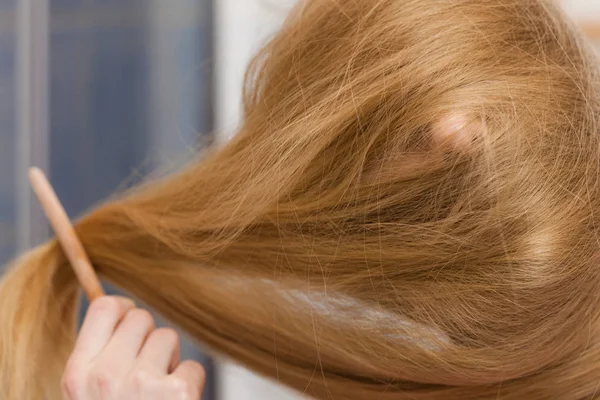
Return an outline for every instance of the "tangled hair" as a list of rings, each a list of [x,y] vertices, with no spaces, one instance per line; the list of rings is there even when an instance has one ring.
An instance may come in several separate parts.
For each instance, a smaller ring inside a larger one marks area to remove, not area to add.
[[[557,7],[544,0],[309,0],[298,5],[281,30],[254,58],[246,78],[243,121],[236,138],[171,177],[144,185],[102,205],[75,226],[99,274],[153,308],[211,349],[317,399],[381,400],[496,399],[592,399],[600,387],[600,283],[598,214],[600,210],[600,111],[595,60]],[[72,346],[78,290],[76,280],[59,246],[53,241],[17,259],[0,286],[0,398],[12,400],[59,399],[59,379]]]

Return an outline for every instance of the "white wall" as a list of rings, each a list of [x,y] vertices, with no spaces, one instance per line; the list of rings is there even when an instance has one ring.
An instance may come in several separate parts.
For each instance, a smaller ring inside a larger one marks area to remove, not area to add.
[[[251,56],[269,35],[275,32],[295,0],[215,0],[216,56],[216,126],[221,135],[220,140],[227,140],[234,132],[240,117],[242,77],[247,63]],[[230,364],[224,364],[222,368],[219,391],[222,395],[220,400],[294,400],[299,399],[298,395],[254,375],[243,368]],[[579,19],[600,18],[600,0],[567,0],[564,5],[569,14]]]
[[[215,22],[216,36],[215,41],[216,57],[215,61],[216,99],[216,127],[220,134],[220,140],[226,140],[231,137],[240,118],[241,94],[242,80],[246,65],[251,57],[270,34],[276,31],[285,17],[293,2],[292,0],[215,0]],[[223,364],[220,368],[219,391],[221,400],[294,400],[301,399],[298,395],[276,384],[256,376],[243,368],[230,364]]]
[[[215,0],[215,23],[216,36],[215,40],[216,58],[215,78],[216,82],[216,125],[225,139],[230,137],[240,117],[242,78],[248,62],[251,57],[270,36],[277,30],[296,0]]]
[[[596,19],[600,19],[600,0],[566,0],[562,2],[565,9],[570,15],[577,19],[588,20],[596,18]]]

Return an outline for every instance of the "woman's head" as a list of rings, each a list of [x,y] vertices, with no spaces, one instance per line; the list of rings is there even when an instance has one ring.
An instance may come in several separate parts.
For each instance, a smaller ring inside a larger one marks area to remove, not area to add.
[[[600,359],[598,322],[600,316],[597,213],[600,208],[600,118],[595,61],[559,11],[546,0],[454,0],[354,1],[310,0],[297,6],[280,31],[258,54],[249,69],[244,94],[244,120],[236,137],[178,174],[146,186],[102,206],[78,223],[77,229],[98,273],[157,309],[200,341],[264,374],[318,398],[371,399],[592,398],[597,384],[594,371]],[[27,373],[19,356],[32,351],[62,360],[70,341],[56,331],[65,315],[73,315],[74,277],[54,242],[24,258],[5,279],[0,291],[0,377],[8,399],[41,393],[23,379],[47,375],[43,368]],[[20,317],[19,310],[44,308],[48,315],[36,322],[54,330],[49,339],[38,332],[35,320]],[[46,376],[44,388],[52,388],[52,377]]]

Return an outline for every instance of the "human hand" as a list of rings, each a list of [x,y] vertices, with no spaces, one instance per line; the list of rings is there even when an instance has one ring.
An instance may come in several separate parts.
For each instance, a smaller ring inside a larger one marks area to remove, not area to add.
[[[199,363],[191,361],[180,362],[179,337],[174,329],[164,328],[156,329],[154,320],[150,313],[136,307],[133,301],[121,297],[103,296],[92,302],[87,313],[73,352],[68,362],[62,381],[63,397],[68,400],[200,400],[205,378],[204,370]]]

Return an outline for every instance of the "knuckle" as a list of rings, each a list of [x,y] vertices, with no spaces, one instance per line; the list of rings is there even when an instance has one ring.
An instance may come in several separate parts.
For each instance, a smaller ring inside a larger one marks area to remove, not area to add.
[[[135,323],[144,327],[150,328],[154,327],[154,319],[152,315],[148,311],[141,309],[134,309],[128,312],[127,318],[131,318]]]
[[[146,387],[152,383],[152,378],[148,372],[143,370],[137,370],[132,373],[131,378],[131,385],[136,393],[142,393]]]
[[[192,392],[192,386],[185,380],[181,378],[173,378],[170,382],[170,388],[173,396],[178,400],[191,400]]]
[[[64,372],[60,384],[61,384],[61,388],[66,395],[71,398],[74,398],[80,394],[81,390],[85,383],[85,376],[72,365],[68,365]]]
[[[155,330],[152,334],[158,341],[165,344],[165,346],[174,345],[178,345],[179,341],[179,335],[174,329],[170,328],[160,328]]]
[[[116,380],[112,373],[108,370],[101,370],[93,372],[90,378],[92,384],[101,395],[107,398],[111,398],[115,395],[116,391]]]
[[[199,363],[187,360],[180,364],[178,368],[182,368],[186,370],[186,377],[178,376],[172,376],[170,383],[170,391],[173,397],[174,398],[180,400],[189,400],[197,398],[200,396],[202,387],[204,386],[205,374],[204,368]]]

